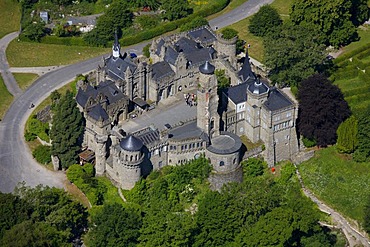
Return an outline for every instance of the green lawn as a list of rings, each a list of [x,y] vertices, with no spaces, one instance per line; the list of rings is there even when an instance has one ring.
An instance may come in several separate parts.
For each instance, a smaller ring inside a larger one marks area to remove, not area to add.
[[[315,193],[318,197],[337,210],[347,216],[362,223],[364,200],[370,194],[370,163],[356,163],[347,155],[336,154],[335,147],[329,147],[316,152],[315,157],[299,165],[299,169],[301,173],[305,185]]]
[[[22,90],[24,90],[32,84],[38,77],[38,75],[37,74],[27,73],[13,73],[14,76],[19,86]]]
[[[23,67],[44,66],[65,65],[73,63],[91,58],[108,53],[112,50],[109,48],[88,47],[76,46],[70,46],[47,44],[36,43],[26,42],[18,42],[17,40],[13,40],[9,45],[6,52],[8,61],[11,67]]]
[[[249,17],[230,26],[230,27],[238,31],[239,35],[240,38],[244,40],[252,46],[249,50],[249,55],[257,60],[262,62],[263,60],[264,50],[263,43],[263,39],[260,37],[255,36],[249,32],[248,28],[251,17]],[[282,19],[287,19],[289,14],[290,8],[290,6],[293,0],[275,0],[272,4],[273,7],[276,8],[279,13],[282,17]]]
[[[343,53],[341,54],[345,54],[354,50],[360,47],[369,43],[370,43],[370,26],[362,26],[358,28],[359,37],[360,37],[359,41],[353,42],[347,46],[343,48]]]
[[[346,100],[351,108],[352,112],[357,113],[367,108],[370,104],[370,48],[366,50],[353,55],[351,63],[349,60],[342,61],[337,64],[338,68],[333,74],[331,78],[334,82],[340,88],[344,95]],[[340,55],[339,58],[345,54],[349,52],[353,51],[366,45],[370,42],[370,29],[365,30],[361,29],[359,31],[360,37],[360,41],[352,43],[348,46],[344,48],[345,52]],[[360,69],[356,63],[357,58],[366,68],[365,70]]]
[[[0,38],[1,38],[7,34],[16,31],[18,31],[20,26],[20,16],[21,18],[20,8],[19,4],[17,0],[1,0],[0,3],[0,24],[1,22],[0,29]]]
[[[1,76],[0,74],[0,119],[2,119],[9,106],[10,106],[13,100],[13,96],[9,93],[5,85]]]

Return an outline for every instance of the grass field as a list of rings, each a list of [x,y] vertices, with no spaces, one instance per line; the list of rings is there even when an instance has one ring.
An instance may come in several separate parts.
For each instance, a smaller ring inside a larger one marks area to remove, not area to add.
[[[262,62],[263,60],[264,50],[263,43],[263,39],[260,37],[255,36],[249,32],[248,28],[251,17],[249,17],[230,26],[230,27],[238,31],[239,35],[240,38],[244,40],[252,46],[249,50],[249,55],[257,60]],[[287,19],[288,17],[292,0],[276,0],[270,5],[277,9],[282,18],[283,19]]]
[[[370,47],[366,50],[356,54],[349,60],[345,60],[337,64],[338,68],[332,75],[331,78],[334,82],[340,88],[344,95],[346,100],[351,108],[352,112],[358,113],[367,108],[370,104]],[[359,33],[361,38],[359,42],[354,42],[344,49],[345,51],[342,55],[364,46],[370,43],[370,29],[368,28],[367,30],[361,29]]]
[[[343,53],[341,54],[345,54],[354,50],[360,47],[369,43],[370,43],[370,26],[368,25],[366,26],[362,26],[358,28],[358,31],[360,39],[358,41],[354,42],[343,48]]]
[[[13,73],[13,75],[15,78],[19,86],[22,90],[24,90],[30,86],[38,77],[38,75],[37,74],[27,73]]]
[[[0,74],[0,119],[2,119],[9,106],[10,106],[13,100],[13,96],[9,93],[5,85],[1,76]]]
[[[355,163],[348,155],[341,155],[336,153],[335,147],[329,147],[316,152],[315,157],[298,166],[302,176],[303,180],[306,186],[310,189],[321,199],[340,212],[362,223],[364,201],[370,192],[370,163]]]
[[[11,67],[25,67],[42,66],[65,65],[73,63],[91,58],[108,53],[112,50],[109,48],[88,47],[76,46],[67,46],[61,45],[45,44],[25,42],[18,42],[17,40],[13,40],[9,45],[6,52],[8,61]]]
[[[1,22],[0,29],[0,38],[1,38],[7,34],[16,31],[18,31],[20,26],[20,19],[21,15],[20,8],[19,4],[17,0],[1,0],[0,3],[0,24]]]

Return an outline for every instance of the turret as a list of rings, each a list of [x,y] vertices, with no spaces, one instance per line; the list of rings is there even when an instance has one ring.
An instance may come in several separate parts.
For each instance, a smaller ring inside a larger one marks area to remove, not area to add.
[[[112,54],[114,59],[116,59],[120,57],[120,45],[118,39],[117,31],[115,31],[115,39],[112,49]]]

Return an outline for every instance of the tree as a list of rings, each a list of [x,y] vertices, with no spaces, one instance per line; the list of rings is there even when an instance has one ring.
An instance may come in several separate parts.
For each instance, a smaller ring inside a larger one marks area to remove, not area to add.
[[[77,162],[78,155],[77,153],[80,148],[80,138],[84,130],[82,114],[78,111],[77,105],[72,93],[68,90],[65,95],[61,98],[58,104],[56,105],[52,122],[52,128],[50,132],[51,139],[53,140],[52,145],[51,151],[53,155],[57,155],[61,162],[62,167],[67,168],[71,165]]]
[[[337,147],[338,152],[343,153],[353,153],[355,150],[357,146],[358,140],[357,141],[358,127],[358,122],[356,118],[353,115],[347,119],[342,123],[339,126],[337,130],[337,137],[338,135],[337,143]]]
[[[354,40],[357,36],[355,26],[356,26],[364,22],[368,17],[368,9],[366,0],[324,0],[326,1],[318,0],[311,1],[299,0],[294,0],[290,17],[294,24],[304,26],[308,26],[315,30],[316,33],[320,33],[321,37],[325,43],[338,47],[339,46],[348,44]]]
[[[256,14],[251,17],[250,23],[248,28],[251,33],[257,36],[263,37],[267,34],[276,30],[276,28],[282,24],[282,21],[276,9],[272,7],[269,5],[263,5]]]
[[[116,30],[120,36],[122,28],[125,28],[131,26],[133,17],[133,13],[129,11],[128,6],[126,1],[114,1],[109,7],[103,15],[98,18],[96,27],[90,32],[84,36],[85,41],[93,45],[107,46],[108,42],[114,39],[114,33]]]
[[[264,42],[265,52],[264,63],[270,70],[270,79],[281,86],[297,86],[299,82],[300,82],[318,71],[326,56],[325,47],[319,44],[317,34],[309,29],[302,27],[285,24],[280,28],[282,29],[265,37]]]
[[[255,158],[249,158],[247,161],[243,161],[242,164],[244,175],[250,177],[254,177],[262,175],[264,173],[264,169],[267,167],[266,162],[263,161],[263,160]]]
[[[40,145],[35,148],[35,149],[32,153],[33,157],[40,163],[43,164],[47,164],[51,162],[51,154],[50,147],[48,146]]]
[[[360,162],[364,162],[368,160],[370,156],[370,106],[368,109],[361,114],[360,115],[358,119],[358,147],[354,153],[353,157],[355,161]]]
[[[140,235],[139,231],[142,225],[142,218],[139,211],[129,208],[123,206],[116,203],[109,205],[104,205],[102,209],[96,212],[96,214],[91,215],[91,229],[88,234],[87,241],[90,246],[136,246],[138,242],[138,238]]]
[[[44,35],[45,35],[44,30],[44,23],[40,22],[36,22],[38,23],[31,23],[25,27],[22,33],[25,37],[33,41],[35,41],[39,42]]]
[[[297,127],[300,134],[310,139],[314,139],[320,147],[336,143],[337,138],[336,133],[338,126],[346,119],[350,116],[350,110],[348,105],[344,98],[342,93],[338,87],[332,84],[326,77],[321,74],[316,74],[301,82],[299,87],[298,98],[299,102],[298,123]]]
[[[192,9],[191,9],[187,0],[165,0],[167,1],[163,1],[161,8],[165,11],[163,14],[164,19],[171,21],[183,18],[187,16],[192,13]]]
[[[150,48],[151,44],[146,44],[148,45],[144,46],[142,51],[144,56],[147,56],[145,57],[150,58]]]

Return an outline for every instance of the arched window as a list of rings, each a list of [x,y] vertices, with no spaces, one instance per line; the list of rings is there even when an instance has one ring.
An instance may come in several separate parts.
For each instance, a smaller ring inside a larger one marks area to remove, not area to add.
[[[130,160],[132,163],[133,159],[133,155],[130,156]]]
[[[220,161],[219,165],[222,166],[226,165],[225,164],[224,161]]]

